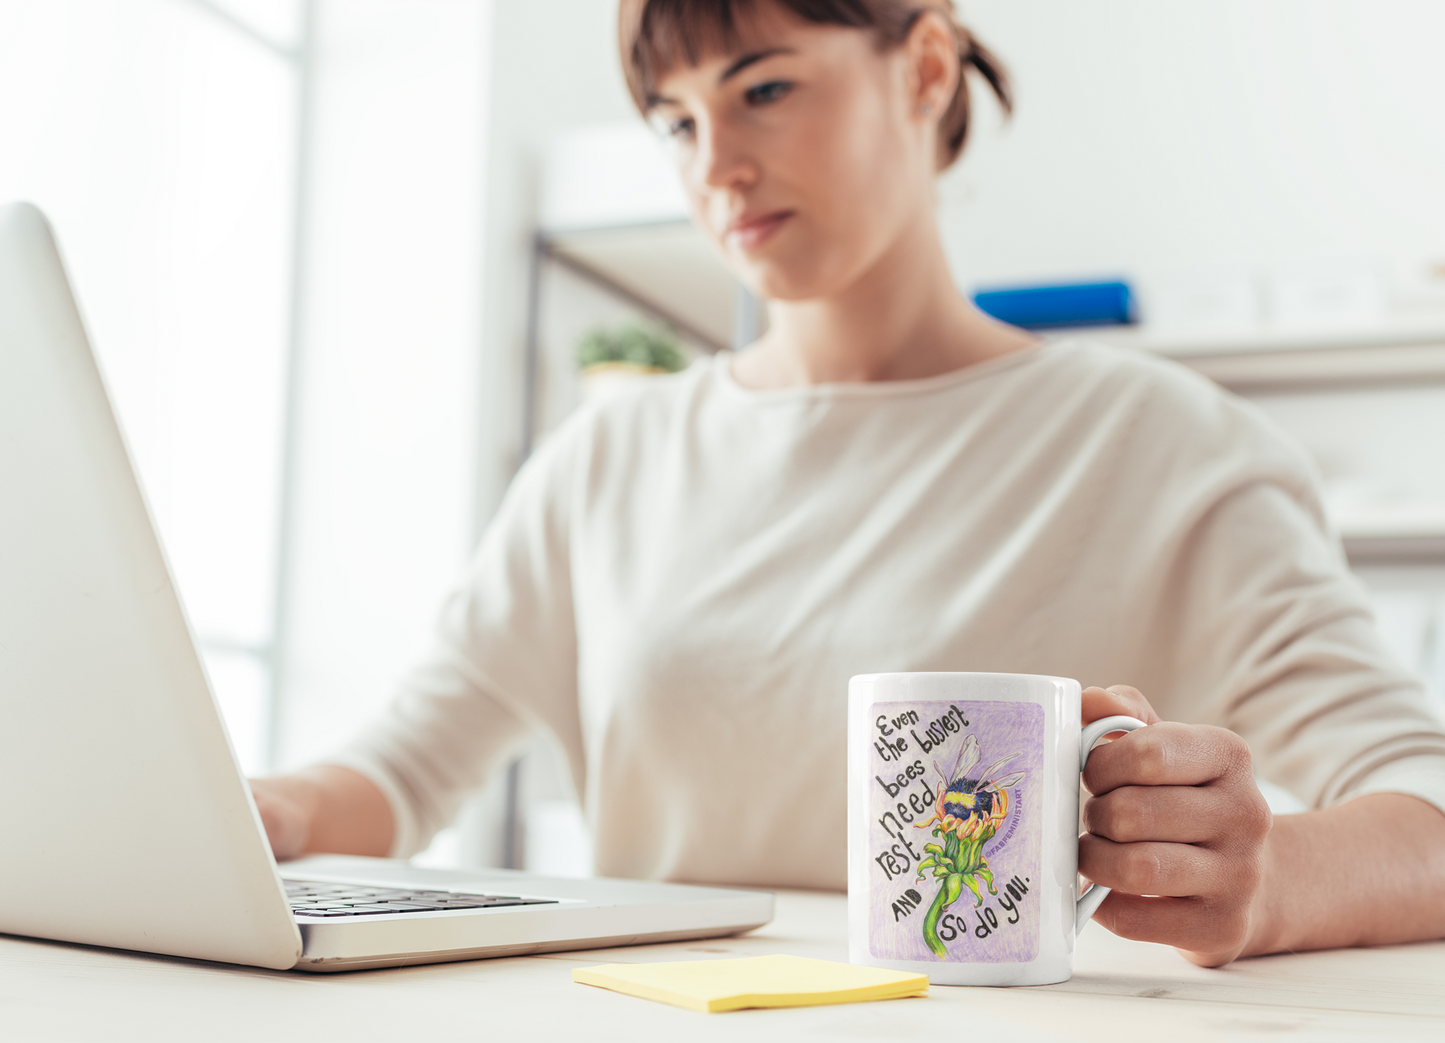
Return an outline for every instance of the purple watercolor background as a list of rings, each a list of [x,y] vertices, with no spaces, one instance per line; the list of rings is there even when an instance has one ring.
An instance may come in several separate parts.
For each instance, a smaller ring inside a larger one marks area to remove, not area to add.
[[[869,838],[870,878],[869,892],[870,950],[876,958],[945,963],[924,942],[923,925],[928,908],[943,883],[928,871],[920,882],[914,863],[902,870],[898,855],[908,856],[908,849],[889,828],[901,819],[896,806],[903,801],[913,822],[900,827],[916,855],[925,858],[924,843],[944,843],[920,825],[933,816],[932,801],[924,813],[915,815],[907,800],[938,793],[940,774],[951,770],[968,735],[978,737],[980,760],[966,776],[973,777],[1003,756],[1018,753],[996,776],[1025,771],[1025,777],[1009,791],[1009,812],[983,850],[1000,896],[989,895],[984,880],[977,881],[987,901],[977,909],[973,893],[966,887],[944,913],[958,918],[950,934],[946,920],[939,934],[950,952],[947,962],[1007,963],[1032,961],[1038,954],[1039,905],[1044,889],[1041,871],[1044,708],[1034,703],[956,700],[878,703],[873,710],[893,720],[912,710],[921,721],[888,737],[905,739],[908,748],[885,759],[876,745],[869,756],[871,774],[896,786],[896,775],[920,761],[925,769],[922,779],[906,779],[907,785],[892,797],[876,779],[871,785]],[[924,752],[918,744],[929,724],[948,714],[956,706],[970,725],[948,734],[942,745]],[[1009,913],[1000,903],[1007,898],[1006,883],[1015,877],[1029,881],[1029,892],[1014,902],[1015,912]],[[906,896],[911,889],[921,900],[914,909]],[[894,852],[894,859],[877,859],[885,850]],[[994,913],[996,926],[989,927],[988,910]],[[869,740],[881,738],[875,728]]]

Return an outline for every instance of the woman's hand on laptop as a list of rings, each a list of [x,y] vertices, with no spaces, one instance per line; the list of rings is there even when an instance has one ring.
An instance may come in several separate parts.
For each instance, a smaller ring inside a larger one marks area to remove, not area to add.
[[[334,765],[318,765],[293,774],[250,780],[252,791],[264,827],[277,860],[286,860],[312,853],[336,853],[383,856],[390,852],[395,825],[389,803],[380,790],[360,773]]]
[[[277,860],[285,860],[297,857],[305,851],[310,832],[308,811],[300,799],[294,778],[283,776],[250,780],[253,796],[270,844]]]

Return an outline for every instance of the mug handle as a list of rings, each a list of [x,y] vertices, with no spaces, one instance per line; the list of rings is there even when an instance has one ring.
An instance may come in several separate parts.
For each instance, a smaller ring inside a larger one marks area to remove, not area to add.
[[[1080,769],[1082,773],[1095,743],[1108,733],[1119,731],[1130,732],[1147,726],[1143,721],[1127,716],[1120,715],[1099,719],[1083,729],[1081,736]],[[1091,883],[1090,888],[1076,901],[1076,934],[1081,931],[1110,892],[1110,888]]]

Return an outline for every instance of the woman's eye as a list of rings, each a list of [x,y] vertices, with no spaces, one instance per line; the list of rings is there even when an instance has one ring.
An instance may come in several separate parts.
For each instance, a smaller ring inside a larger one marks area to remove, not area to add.
[[[793,85],[785,81],[769,81],[750,88],[746,91],[745,96],[749,104],[756,105],[766,105],[780,100],[792,90]]]
[[[685,139],[692,136],[695,126],[694,120],[687,117],[663,119],[657,121],[660,129],[664,136],[673,139]]]

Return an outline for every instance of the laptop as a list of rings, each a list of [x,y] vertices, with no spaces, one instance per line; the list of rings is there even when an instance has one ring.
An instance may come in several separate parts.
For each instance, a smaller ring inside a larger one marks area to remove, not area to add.
[[[505,870],[430,870],[393,860],[327,855],[276,865],[217,707],[122,439],[47,222],[33,205],[0,206],[0,932],[265,968],[334,971],[720,936],[746,931],[772,919],[773,896],[760,892],[631,881],[547,879]]]

